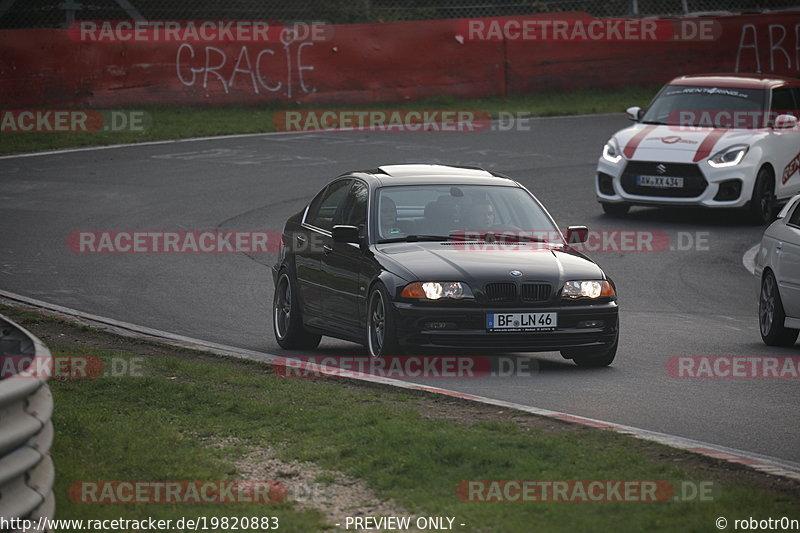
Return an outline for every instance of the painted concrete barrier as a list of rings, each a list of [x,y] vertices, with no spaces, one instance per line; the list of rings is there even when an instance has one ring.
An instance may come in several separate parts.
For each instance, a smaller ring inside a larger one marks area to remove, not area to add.
[[[658,85],[679,74],[703,72],[760,72],[800,76],[800,11],[780,13],[658,20],[657,40],[582,39],[523,39],[516,35],[487,38],[469,36],[469,24],[507,24],[510,19],[463,19],[327,26],[323,39],[287,35],[263,40],[143,39],[91,38],[71,30],[41,29],[0,31],[0,106],[4,109],[64,106],[112,107],[152,103],[184,105],[231,104],[402,101],[442,95],[469,97],[588,88],[614,88],[632,85]],[[666,39],[661,31],[665,25],[714,25],[713,39]],[[520,24],[526,21],[597,21],[582,13],[563,13],[514,19]]]

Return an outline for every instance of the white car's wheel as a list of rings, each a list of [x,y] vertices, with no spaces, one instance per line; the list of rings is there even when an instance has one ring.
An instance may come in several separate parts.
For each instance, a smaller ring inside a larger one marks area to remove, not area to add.
[[[774,179],[771,173],[766,167],[762,167],[759,171],[754,186],[749,208],[752,220],[757,224],[761,225],[771,223],[774,219],[777,213],[777,202],[774,191]]]
[[[603,202],[601,204],[604,212],[609,215],[614,216],[625,216],[628,212],[631,206],[627,204],[619,204]]]

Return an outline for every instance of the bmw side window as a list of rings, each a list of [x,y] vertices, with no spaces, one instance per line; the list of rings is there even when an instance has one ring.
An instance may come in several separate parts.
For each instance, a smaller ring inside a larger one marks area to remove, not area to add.
[[[311,224],[311,221],[315,218],[317,213],[319,209],[320,204],[325,195],[327,188],[321,191],[310,203],[305,217],[304,222]]]
[[[355,181],[340,216],[335,220],[335,224],[339,224],[350,225],[360,227],[366,223],[367,213],[368,188],[365,184],[359,181]]]
[[[324,193],[315,198],[310,207],[306,219],[306,223],[324,230],[330,231],[332,229],[334,218],[340,206],[345,199],[352,180],[345,179],[334,182],[326,189]]]

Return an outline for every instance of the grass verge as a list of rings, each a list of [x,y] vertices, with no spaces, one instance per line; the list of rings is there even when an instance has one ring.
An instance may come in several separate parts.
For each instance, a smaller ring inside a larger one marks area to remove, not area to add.
[[[281,531],[322,531],[333,528],[330,514],[312,498],[302,505],[292,499],[276,505],[219,504],[215,505],[87,504],[70,500],[68,487],[79,481],[116,480],[247,480],[249,475],[241,460],[256,450],[268,450],[278,462],[323,469],[313,478],[322,485],[333,483],[339,474],[365,483],[377,501],[340,504],[344,513],[362,513],[390,501],[394,513],[455,517],[455,530],[491,532],[654,531],[713,531],[716,517],[733,519],[798,517],[800,484],[611,432],[585,428],[491,406],[339,379],[290,380],[274,376],[270,366],[128,339],[2,305],[0,311],[38,335],[56,355],[102,357],[107,363],[136,360],[144,375],[75,380],[53,379],[49,383],[55,399],[53,456],[57,470],[56,493],[58,519],[81,519],[279,516]],[[456,497],[456,488],[462,480],[663,480],[713,483],[716,488],[712,500],[651,503],[467,503]],[[280,480],[294,495],[297,472],[277,470]]]
[[[1,133],[3,141],[0,145],[0,153],[8,154],[97,145],[102,145],[233,134],[270,132],[275,130],[273,119],[276,110],[297,109],[297,107],[284,105],[271,107],[239,106],[191,107],[147,106],[125,108],[126,111],[143,111],[147,119],[144,131],[52,132]],[[481,110],[496,118],[502,112],[526,114],[532,116],[550,116],[620,112],[632,105],[645,106],[656,93],[656,88],[633,87],[615,91],[592,91],[584,90],[568,93],[550,93],[462,100],[446,97],[403,103],[389,102],[355,105],[312,106],[307,109],[352,109]]]

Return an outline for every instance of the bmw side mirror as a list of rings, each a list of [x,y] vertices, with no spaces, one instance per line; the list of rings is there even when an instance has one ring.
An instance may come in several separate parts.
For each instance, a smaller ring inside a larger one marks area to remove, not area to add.
[[[360,243],[359,227],[350,225],[335,225],[332,229],[332,238],[335,243]]]
[[[569,245],[576,244],[586,242],[588,238],[588,230],[587,226],[569,226],[567,230],[567,241]]]
[[[774,129],[792,129],[796,127],[798,123],[798,119],[794,116],[789,114],[781,114],[776,117],[774,124]]]
[[[626,115],[628,119],[637,122],[640,120],[643,113],[642,108],[638,106],[629,107],[626,111]]]

